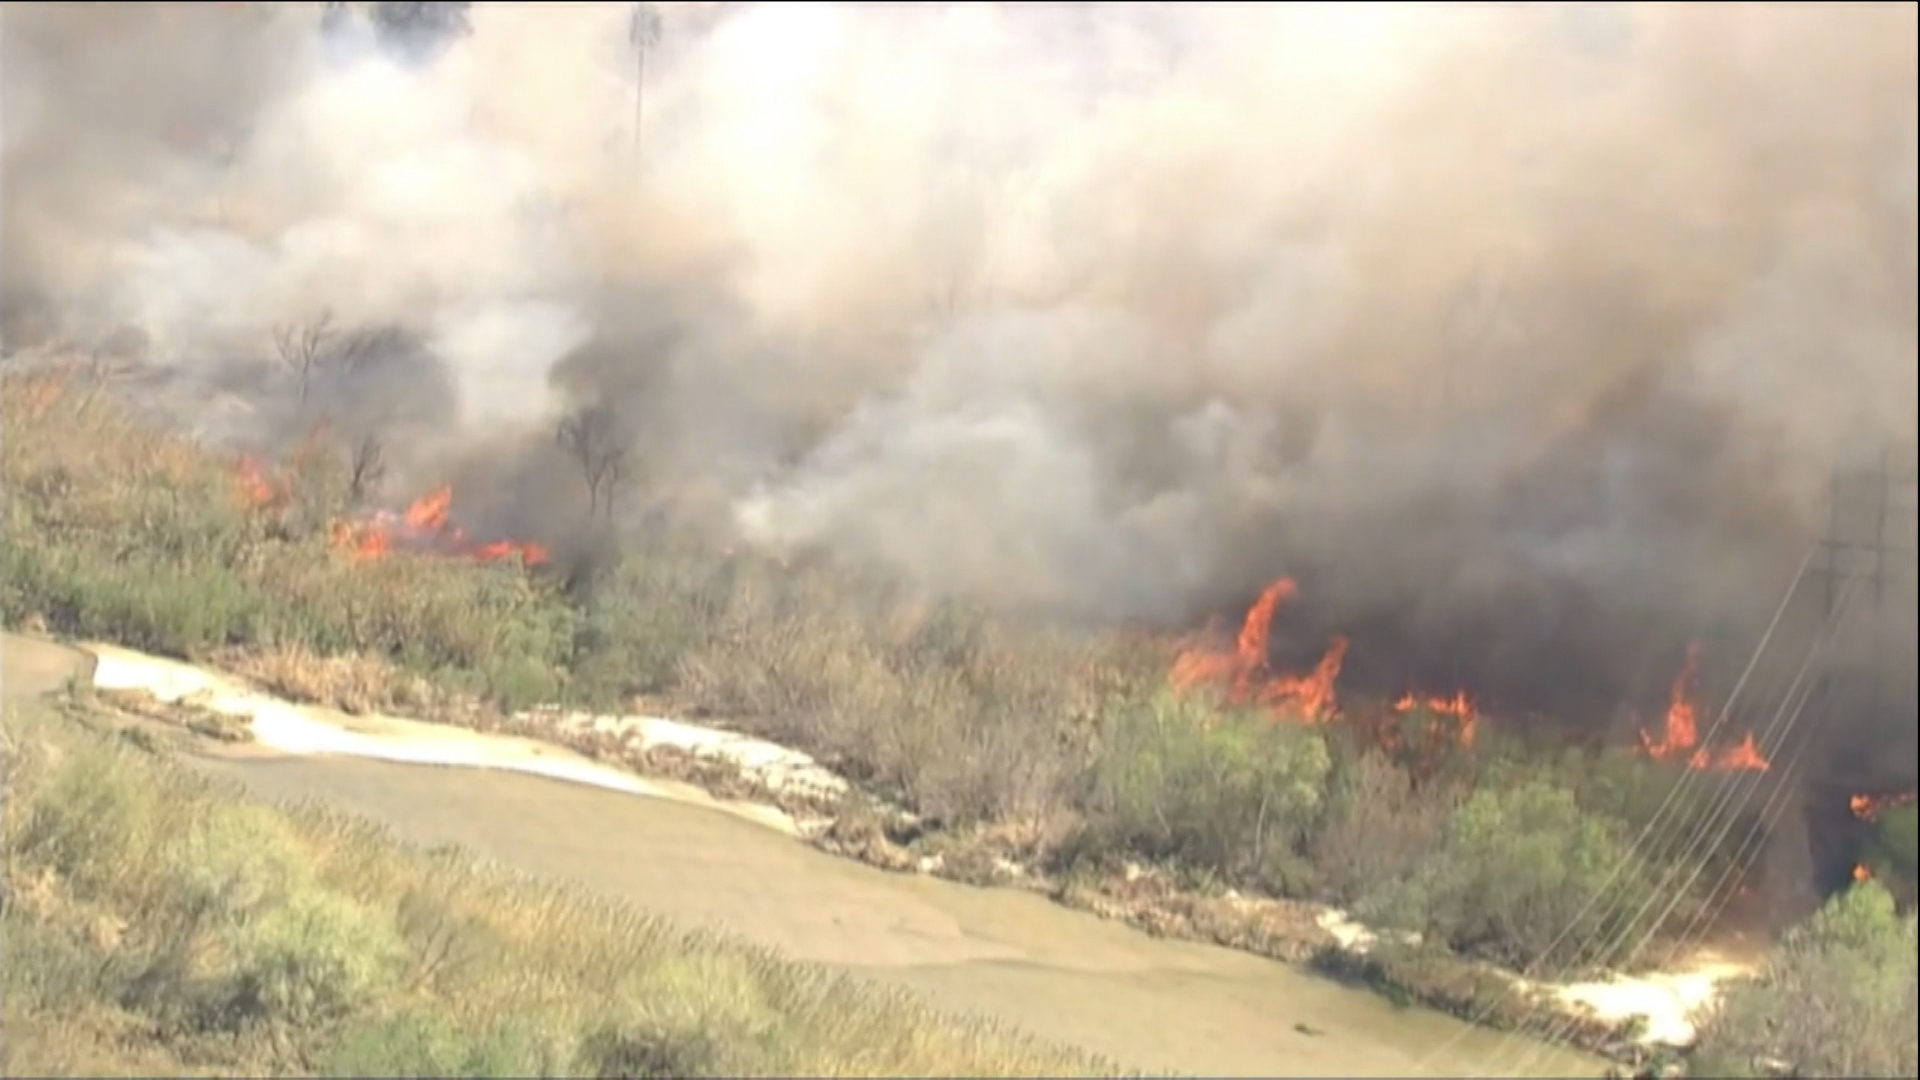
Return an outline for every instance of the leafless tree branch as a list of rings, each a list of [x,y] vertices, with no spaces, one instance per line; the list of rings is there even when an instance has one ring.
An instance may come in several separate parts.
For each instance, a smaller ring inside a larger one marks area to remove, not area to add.
[[[627,475],[630,443],[623,421],[614,410],[602,404],[578,408],[561,420],[556,431],[556,443],[573,457],[581,469],[589,493],[589,515],[607,520],[611,520],[615,492]]]
[[[341,331],[336,325],[331,311],[325,311],[308,323],[275,327],[273,333],[276,349],[282,364],[297,380],[299,400],[304,404],[309,399],[314,379],[324,372],[351,372],[373,358],[396,347],[403,332],[393,327]]]

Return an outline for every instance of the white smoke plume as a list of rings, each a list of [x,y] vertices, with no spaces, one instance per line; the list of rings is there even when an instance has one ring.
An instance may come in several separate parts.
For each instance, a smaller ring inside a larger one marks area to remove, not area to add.
[[[641,463],[633,506],[710,507],[745,543],[825,549],[938,590],[1060,616],[1184,620],[1234,605],[1267,577],[1297,573],[1315,630],[1370,628],[1400,664],[1485,672],[1555,667],[1605,683],[1641,662],[1624,641],[1753,627],[1819,526],[1829,469],[1916,436],[1915,7],[1910,4],[949,3],[667,4],[639,86],[626,4],[476,3],[471,34],[430,64],[399,65],[350,35],[323,42],[309,5],[7,4],[5,32],[5,275],[9,336],[97,341],[134,327],[150,361],[270,394],[230,371],[267,362],[273,329],[318,319],[405,328],[423,357],[377,393],[416,478],[542,445],[559,409],[600,401],[627,418]],[[506,519],[569,520],[586,496],[561,483],[499,485]]]

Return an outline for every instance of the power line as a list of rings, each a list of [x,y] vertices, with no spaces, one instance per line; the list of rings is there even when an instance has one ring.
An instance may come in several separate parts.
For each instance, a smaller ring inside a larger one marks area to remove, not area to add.
[[[1680,793],[1695,778],[1691,772],[1682,776],[1668,792],[1658,808],[1592,895],[1527,966],[1517,973],[1523,981],[1534,977],[1542,964],[1576,933],[1584,920],[1609,898],[1621,876],[1648,846],[1648,841],[1662,828],[1678,829],[1677,818],[1672,820]],[[1706,741],[1712,742],[1726,722],[1771,643],[1811,566],[1818,547],[1809,547],[1781,598],[1767,627],[1731,692],[1706,734]],[[1435,1057],[1453,1048],[1474,1027],[1484,1026],[1498,1004],[1489,1001],[1471,1013],[1466,1022],[1471,1026],[1456,1033],[1418,1061],[1415,1067],[1424,1070]]]
[[[1642,954],[1706,871],[1706,854],[1724,843],[1767,775],[1756,773],[1735,779],[1718,793],[1675,865],[1649,893],[1647,899],[1602,951],[1609,954],[1621,948],[1638,932],[1638,938],[1624,953],[1628,963]],[[1810,648],[1760,741],[1778,748],[1792,732],[1814,692],[1807,678],[1825,651],[1855,597],[1858,575],[1848,580],[1845,593]],[[1565,1015],[1549,1025],[1540,1039],[1551,1046],[1568,1037],[1577,1021]],[[1762,814],[1771,813],[1790,786],[1777,778]],[[1790,754],[1795,768],[1806,744],[1803,739]],[[1657,915],[1647,918],[1663,895],[1668,899]],[[1524,1061],[1547,1051],[1544,1047],[1528,1051]],[[1702,851],[1701,844],[1711,831],[1714,840]],[[1740,791],[1739,806],[1732,806],[1735,791]]]
[[[1887,556],[1911,552],[1894,544],[1888,534],[1893,510],[1912,508],[1897,505],[1891,496],[1896,485],[1912,486],[1915,482],[1915,470],[1893,471],[1891,449],[1881,452],[1876,470],[1852,476],[1836,469],[1831,486],[1828,535],[1814,545],[1768,630],[1735,691],[1735,697],[1751,674],[1815,553],[1826,555],[1819,572],[1824,581],[1823,626],[1810,646],[1808,656],[1785,696],[1763,741],[1772,742],[1771,733],[1786,716],[1784,734],[1791,734],[1812,696],[1825,694],[1829,680],[1824,671],[1803,692],[1801,688],[1814,658],[1838,637],[1862,576],[1872,582],[1872,598],[1876,612],[1885,598],[1887,581],[1894,576]],[[1790,790],[1807,744],[1803,740],[1790,751],[1787,766],[1775,775],[1776,782],[1756,819],[1680,940],[1697,940],[1701,924],[1716,921],[1732,894],[1721,895],[1730,879],[1736,888],[1763,847],[1755,847],[1755,838],[1771,831],[1770,824]],[[1722,789],[1708,817],[1694,830],[1686,848],[1689,857],[1719,820],[1714,846],[1721,845],[1752,801],[1759,780],[1747,784],[1739,806],[1728,812],[1728,805],[1740,783]],[[1842,538],[1843,506],[1849,493],[1849,481],[1865,478],[1874,484],[1874,501],[1870,510],[1874,535],[1870,541]],[[1628,955],[1638,956],[1708,869],[1704,856],[1689,876],[1683,891],[1672,896],[1660,915]],[[1635,852],[1653,832],[1688,778],[1682,778],[1621,862],[1622,867],[1631,862]],[[1585,913],[1608,892],[1615,875],[1611,876],[1557,940],[1540,954],[1543,960],[1580,922]],[[1576,1020],[1563,1016],[1548,1028],[1554,1042],[1568,1034]],[[1657,892],[1620,931],[1625,936],[1641,921],[1657,898]],[[1872,556],[1867,560],[1853,559],[1844,569],[1845,583],[1841,584],[1843,556],[1856,552]],[[1711,744],[1717,729],[1730,713],[1731,699],[1706,738]],[[1532,1019],[1523,1021],[1512,1039],[1532,1029]],[[1669,877],[1669,883],[1685,872],[1683,860]],[[1621,935],[1607,947],[1616,948],[1627,939]],[[1531,1013],[1544,1011],[1538,1003]],[[1545,1054],[1549,1049],[1543,1045],[1537,1052]]]
[[[1694,832],[1686,852],[1650,893],[1648,900],[1607,947],[1616,951],[1641,924],[1646,929],[1639,941],[1625,952],[1628,965],[1643,952],[1680,900],[1686,896],[1705,869],[1704,857],[1684,884],[1679,881],[1700,840],[1713,828],[1715,822],[1725,810],[1737,783],[1725,789]],[[1833,633],[1844,621],[1845,613],[1859,594],[1855,590],[1861,579],[1857,575],[1847,580],[1841,597],[1809,649],[1767,729],[1769,738],[1792,707],[1784,734],[1790,734],[1811,694],[1811,685],[1806,693],[1800,692],[1815,661],[1832,641]],[[1720,844],[1751,800],[1758,786],[1756,777],[1754,783],[1748,785],[1740,805],[1729,814],[1716,842]],[[1574,1021],[1564,1016],[1548,1024],[1543,1040],[1553,1043],[1563,1039],[1571,1032]],[[1664,912],[1651,922],[1642,922],[1652,905],[1663,894],[1673,895]],[[1805,745],[1803,741],[1792,754],[1795,762]],[[1776,786],[1775,794],[1785,789],[1784,784]]]

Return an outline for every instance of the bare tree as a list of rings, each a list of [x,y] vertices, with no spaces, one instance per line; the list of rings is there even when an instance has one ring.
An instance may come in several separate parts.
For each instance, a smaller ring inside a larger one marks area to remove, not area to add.
[[[368,432],[362,434],[354,443],[349,454],[348,473],[348,495],[349,505],[358,505],[364,502],[371,490],[384,478],[386,471],[383,445],[377,434]]]
[[[276,348],[282,363],[296,379],[300,401],[304,404],[308,397],[313,376],[324,365],[332,333],[332,314],[324,311],[318,318],[306,324],[277,326],[273,331]]]
[[[621,481],[626,478],[630,445],[625,423],[615,410],[605,405],[592,405],[576,409],[561,421],[556,432],[556,442],[579,464],[589,492],[589,515],[608,520],[612,517],[614,495]]]
[[[299,400],[304,405],[308,400],[314,379],[325,372],[350,372],[371,357],[393,346],[401,334],[393,328],[360,329],[342,332],[336,328],[332,312],[328,309],[306,324],[279,326],[272,332],[280,361],[297,380]]]
[[[386,458],[377,420],[364,417],[333,439],[328,433],[338,431],[324,396],[316,410],[312,396],[318,379],[351,377],[373,358],[391,356],[406,346],[405,331],[391,326],[342,330],[336,324],[331,310],[325,310],[307,323],[277,326],[272,332],[280,361],[297,382],[298,406],[297,421],[311,421],[314,427],[301,452],[305,453],[323,440],[338,448],[347,465],[346,496],[349,505],[363,504],[386,474]]]

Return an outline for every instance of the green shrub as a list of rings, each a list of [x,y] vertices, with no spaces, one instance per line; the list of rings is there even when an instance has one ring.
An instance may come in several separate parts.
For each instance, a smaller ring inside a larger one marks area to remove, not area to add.
[[[285,818],[265,807],[237,804],[213,806],[196,825],[171,843],[167,852],[173,896],[184,906],[204,913],[211,925],[230,927],[241,923],[293,893],[312,887],[313,873],[305,858],[299,838]]]
[[[155,805],[148,790],[129,780],[126,754],[110,746],[89,745],[59,762],[43,787],[9,792],[9,816],[19,814],[24,823],[9,832],[10,869],[42,867],[64,878],[85,897],[107,894],[123,883],[130,866],[140,861],[155,839]]]
[[[1094,767],[1087,825],[1107,846],[1274,883],[1282,880],[1322,802],[1331,762],[1326,742],[1307,726],[1282,722],[1262,713],[1221,711],[1196,698],[1164,694],[1143,705],[1119,709],[1108,718]]]
[[[7,906],[4,923],[5,944],[4,999],[11,1010],[77,1012],[100,993],[98,957],[82,943],[58,928],[34,919],[14,905]]]
[[[1336,903],[1351,905],[1410,878],[1420,870],[1440,838],[1458,799],[1455,787],[1434,781],[1416,787],[1410,774],[1379,751],[1369,750],[1337,757],[1324,814],[1313,835],[1309,850],[1325,895]]]
[[[1862,861],[1879,881],[1905,903],[1912,904],[1920,877],[1920,808],[1910,803],[1886,810],[1880,816],[1862,854]]]
[[[421,1008],[351,1026],[321,1058],[319,1074],[330,1077],[485,1078],[550,1077],[574,1075],[570,1063],[559,1059],[550,1040],[541,1037],[538,1023],[520,1018],[478,1033],[466,1030],[442,1011]]]
[[[1634,750],[1615,748],[1597,754],[1570,752],[1558,762],[1554,775],[1573,790],[1583,811],[1620,824],[1621,834],[1639,843],[1640,857],[1655,868],[1681,868],[1681,875],[1668,874],[1668,880],[1695,882],[1701,895],[1680,897],[1675,918],[1689,918],[1698,910],[1695,904],[1717,900],[1704,892],[1751,861],[1751,852],[1745,849],[1763,800],[1750,795],[1759,778],[1749,773],[1694,770],[1681,763],[1652,760]]]
[[[1920,1076],[1920,1031],[1913,1020],[1920,1001],[1920,947],[1914,915],[1899,916],[1892,896],[1879,884],[1867,881],[1832,899],[1806,923],[1790,932],[1758,978],[1735,985],[1703,1025],[1691,1063],[1693,1074],[1730,1077],[1777,1075],[1784,1065],[1800,1076]]]
[[[1628,850],[1615,823],[1582,813],[1570,791],[1536,779],[1512,788],[1483,788],[1473,793],[1449,820],[1440,843],[1419,873],[1400,885],[1384,888],[1360,905],[1363,915],[1418,931],[1454,949],[1510,965],[1552,971],[1583,964],[1611,962],[1618,948],[1639,943],[1618,932],[1620,921],[1636,914],[1650,887],[1644,869],[1623,862]]]
[[[745,1075],[1110,1075],[1112,1065],[1028,1042],[983,1024],[931,1013],[904,996],[714,938],[685,936],[620,906],[487,867],[456,851],[423,857],[364,823],[311,809],[290,812],[259,805],[182,767],[121,745],[36,705],[24,716],[8,703],[9,794],[5,804],[5,1000],[10,1075],[370,1075],[374,1076]]]
[[[308,1026],[338,1019],[390,984],[399,972],[405,953],[391,916],[335,892],[312,888],[290,892],[284,902],[265,908],[224,935],[233,958],[225,1004],[235,1018]]]

